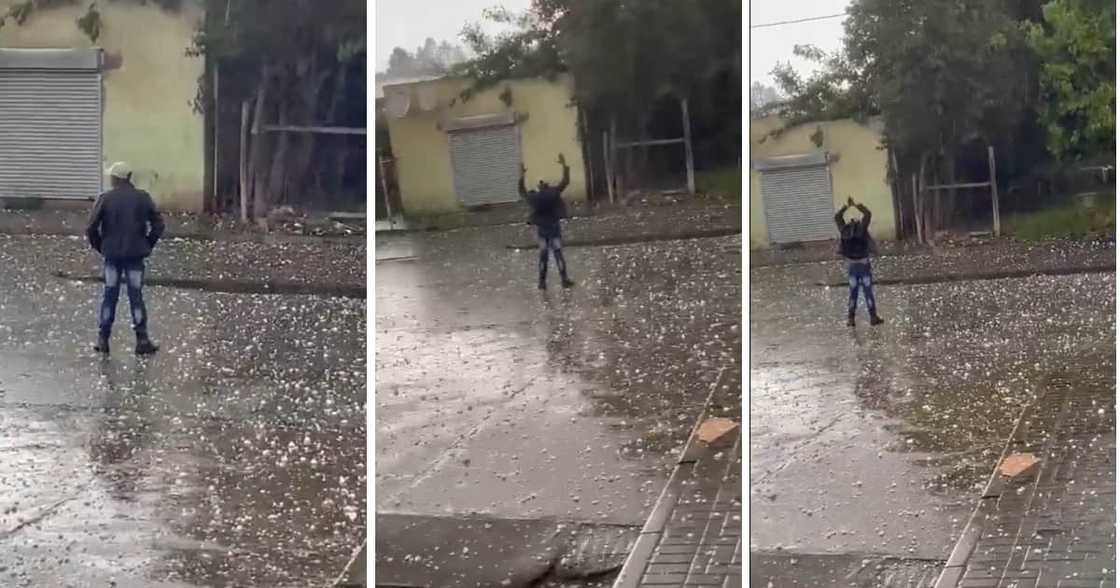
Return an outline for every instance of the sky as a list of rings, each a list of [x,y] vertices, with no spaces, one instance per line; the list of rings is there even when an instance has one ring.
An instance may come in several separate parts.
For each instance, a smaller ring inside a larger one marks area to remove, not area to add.
[[[795,57],[792,52],[796,44],[808,44],[815,45],[829,53],[841,48],[843,35],[843,18],[833,19],[763,28],[750,29],[750,80],[774,85],[770,73],[777,64],[788,61],[801,73],[809,73],[812,69],[808,63]],[[749,0],[750,22],[754,25],[843,13],[851,0],[816,0],[812,2],[794,2],[787,0]]]
[[[422,44],[427,37],[459,43],[458,34],[466,23],[480,20],[484,9],[498,4],[518,12],[527,8],[532,0],[375,0],[376,53],[377,71],[384,70],[393,47],[401,46],[411,51]],[[771,70],[780,62],[789,61],[803,74],[811,71],[810,65],[792,56],[795,44],[813,44],[829,52],[840,48],[843,34],[842,18],[750,30],[750,80],[772,84]],[[749,17],[753,25],[826,15],[843,13],[851,0],[816,0],[812,2],[795,2],[788,0],[749,0]]]
[[[531,0],[375,0],[375,15],[376,40],[375,45],[377,71],[383,71],[387,66],[389,56],[394,48],[400,46],[412,52],[424,43],[425,38],[431,37],[438,42],[446,40],[454,44],[462,44],[459,35],[464,25],[481,20],[483,11],[487,8],[500,5],[517,12],[528,8]]]

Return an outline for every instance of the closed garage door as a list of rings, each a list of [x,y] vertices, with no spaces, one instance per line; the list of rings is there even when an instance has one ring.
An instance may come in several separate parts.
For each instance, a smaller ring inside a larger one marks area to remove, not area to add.
[[[761,185],[770,242],[779,243],[807,242],[833,239],[838,235],[833,218],[835,211],[829,171],[827,165],[811,165],[813,166],[769,169],[761,172]]]
[[[0,50],[0,197],[82,199],[96,198],[102,187],[102,91],[99,54],[94,50]]]
[[[449,132],[449,139],[456,194],[462,205],[469,206],[514,202],[520,199],[517,190],[521,161],[515,124]]]

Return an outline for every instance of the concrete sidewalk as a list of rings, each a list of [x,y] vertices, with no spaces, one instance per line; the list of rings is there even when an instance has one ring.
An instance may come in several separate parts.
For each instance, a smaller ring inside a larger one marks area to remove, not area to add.
[[[1031,453],[1042,461],[1036,471],[1008,480],[994,473],[937,583],[937,588],[966,587],[1103,587],[1116,585],[1115,539],[1115,382],[1110,357],[1099,357],[1109,374],[1087,381],[1083,371],[1069,377],[1053,376],[1039,400],[1027,408],[1011,437],[1004,455],[1014,452]]]
[[[708,447],[698,440],[694,431],[678,463],[647,520],[614,584],[614,588],[635,588],[649,586],[719,586],[727,588],[742,586],[742,440],[740,427],[722,447]],[[718,400],[709,403],[699,421],[714,415],[713,408],[725,403]]]

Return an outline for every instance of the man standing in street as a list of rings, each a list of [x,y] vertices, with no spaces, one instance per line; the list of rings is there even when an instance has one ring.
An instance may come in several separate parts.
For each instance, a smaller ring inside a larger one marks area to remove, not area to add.
[[[525,185],[526,168],[522,166],[518,187],[519,195],[529,204],[531,211],[528,223],[537,226],[537,235],[539,247],[538,268],[538,285],[541,290],[546,289],[549,255],[549,251],[553,253],[561,279],[561,284],[565,289],[575,285],[568,275],[566,263],[563,253],[560,220],[568,217],[566,204],[562,197],[563,192],[570,183],[570,170],[562,153],[557,161],[562,167],[562,179],[558,185],[552,186],[542,180],[538,184],[537,190],[527,191]]]
[[[869,231],[872,215],[870,210],[862,204],[857,204],[850,196],[847,202],[836,214],[834,219],[841,236],[840,253],[847,261],[849,288],[848,325],[854,327],[860,289],[862,289],[872,325],[878,325],[884,322],[878,314],[873,289],[873,281],[871,265],[871,256],[874,246]],[[862,214],[862,219],[845,222],[844,217],[847,210],[854,205]]]
[[[100,253],[104,260],[104,294],[99,314],[99,333],[95,351],[102,353],[109,353],[109,344],[122,282],[127,286],[131,318],[137,341],[135,352],[139,355],[152,355],[160,348],[149,339],[147,327],[147,314],[142,295],[145,261],[164,232],[164,222],[151,196],[133,185],[131,168],[126,162],[116,162],[108,171],[112,188],[98,198],[91,214],[87,230],[87,237],[92,248]]]

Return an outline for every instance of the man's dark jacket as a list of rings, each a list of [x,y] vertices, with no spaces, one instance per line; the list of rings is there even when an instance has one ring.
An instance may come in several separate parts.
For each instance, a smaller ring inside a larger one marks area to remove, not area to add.
[[[857,222],[845,223],[844,214],[848,207],[844,207],[835,215],[834,219],[841,236],[840,249],[840,254],[846,258],[857,261],[866,259],[875,250],[875,245],[869,231],[872,215],[871,211],[862,204],[857,204],[856,208],[862,213],[862,218]]]
[[[151,196],[146,192],[131,186],[120,186],[99,196],[91,214],[87,230],[87,235],[90,245],[106,259],[140,259],[148,257],[165,230],[164,221]]]
[[[566,204],[562,197],[563,192],[569,184],[570,178],[570,168],[565,164],[561,182],[555,186],[551,186],[538,190],[526,191],[524,184],[524,176],[519,181],[518,189],[521,197],[527,201],[530,207],[530,214],[528,220],[530,224],[545,228],[554,228],[559,226],[559,220],[569,217]]]

